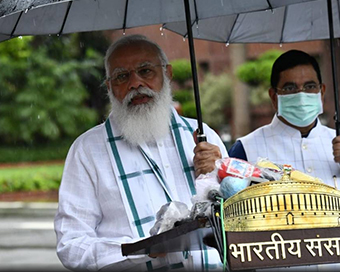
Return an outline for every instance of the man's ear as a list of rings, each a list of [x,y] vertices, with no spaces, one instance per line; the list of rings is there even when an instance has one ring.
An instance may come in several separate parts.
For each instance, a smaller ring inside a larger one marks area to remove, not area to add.
[[[109,80],[105,80],[105,83],[107,87],[107,90],[110,91],[111,90],[110,85],[110,81]]]
[[[275,89],[274,88],[270,88],[268,91],[268,93],[270,97],[272,104],[275,110],[277,111],[278,107],[277,104],[278,106],[277,99],[277,93]]]
[[[173,74],[172,65],[171,64],[167,64],[166,67],[166,73],[169,79],[172,80]]]

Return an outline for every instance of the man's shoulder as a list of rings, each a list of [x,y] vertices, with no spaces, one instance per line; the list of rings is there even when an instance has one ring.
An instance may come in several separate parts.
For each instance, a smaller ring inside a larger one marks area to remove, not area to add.
[[[182,115],[178,115],[182,120],[190,124],[190,126],[194,127],[193,128],[197,127],[197,121],[198,123],[197,119],[189,117],[186,117]]]
[[[336,135],[336,131],[335,129],[325,125],[321,124],[320,123],[320,127],[321,131],[324,135],[327,134],[331,137],[335,137]]]
[[[334,132],[335,132],[335,129],[328,126],[324,124],[323,125],[320,121],[320,127],[323,129],[327,131]]]
[[[198,128],[198,120],[194,118],[182,116],[183,115],[178,115],[180,120],[179,122],[183,125],[188,128],[188,130],[193,132],[194,131]],[[210,130],[210,127],[204,123],[202,124],[204,128]]]
[[[185,121],[189,123],[191,127],[195,129],[196,128],[198,127],[198,120],[194,118],[182,116],[183,115],[179,115],[180,118]],[[210,129],[208,130],[212,130],[212,128],[207,124],[203,122],[202,124],[204,127]]]
[[[237,140],[231,147],[228,151],[230,157],[233,157],[247,161],[247,157],[242,143],[240,140]]]
[[[100,141],[100,140],[104,138],[102,137],[103,129],[104,124],[102,123],[103,124],[99,124],[91,128],[84,132],[75,139],[74,144],[78,145],[81,144],[86,146],[91,144],[92,143]]]
[[[256,137],[260,135],[264,135],[264,131],[268,129],[270,125],[271,124],[267,124],[257,128],[253,131],[237,139],[241,141],[247,139]]]

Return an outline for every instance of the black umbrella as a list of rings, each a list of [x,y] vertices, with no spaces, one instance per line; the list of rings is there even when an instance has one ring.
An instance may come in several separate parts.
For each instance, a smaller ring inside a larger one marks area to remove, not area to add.
[[[193,22],[197,22],[209,18],[255,11],[272,9],[297,3],[316,1],[314,0],[287,0],[283,1],[275,0],[214,0],[210,1],[202,0],[68,0],[62,1],[50,0],[40,0],[39,2],[28,0],[26,5],[21,5],[19,11],[16,4],[13,13],[8,6],[8,2],[2,2],[0,5],[0,11],[5,10],[3,15],[0,19],[0,41],[19,36],[30,35],[42,35],[55,34],[59,35],[77,32],[94,31],[113,29],[125,29],[140,26],[178,22],[182,21],[181,25],[187,29],[185,36],[188,38],[194,90],[198,124],[198,141],[206,141],[204,134],[202,121],[199,92],[192,29],[192,18],[194,18]],[[20,1],[9,1],[12,4]]]

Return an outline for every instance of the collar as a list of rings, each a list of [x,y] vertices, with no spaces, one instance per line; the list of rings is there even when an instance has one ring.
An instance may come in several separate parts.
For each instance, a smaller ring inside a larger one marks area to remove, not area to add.
[[[322,125],[319,119],[320,118],[317,118],[314,126],[309,132],[307,135],[301,136],[301,132],[298,130],[282,122],[277,116],[277,114],[275,114],[272,120],[271,125],[274,129],[275,130],[275,134],[280,134],[285,135],[292,138],[309,138],[307,139],[318,137],[321,129]]]

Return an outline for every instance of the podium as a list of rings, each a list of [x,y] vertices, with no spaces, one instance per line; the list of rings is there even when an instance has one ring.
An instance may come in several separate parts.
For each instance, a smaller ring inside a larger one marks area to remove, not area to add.
[[[198,219],[180,222],[177,226],[169,230],[142,240],[132,243],[122,244],[122,256],[134,255],[147,254],[160,253],[179,252],[187,250],[193,251],[197,250],[201,250],[203,245],[203,239],[211,237],[212,233],[211,227],[206,227],[206,223],[208,222],[208,218],[204,217]]]
[[[268,268],[299,266],[336,263],[340,263],[340,191],[336,188],[325,184],[316,179],[298,180],[291,179],[290,174],[292,170],[287,166],[281,180],[264,182],[249,186],[224,201],[217,202],[212,206],[217,210],[211,212],[211,217],[195,219],[182,223],[170,230],[135,243],[122,245],[122,252],[124,256],[136,254],[165,253],[170,252],[201,249],[204,244],[215,247],[222,257],[226,251],[229,270],[235,271]],[[223,206],[223,213],[217,208]]]
[[[329,228],[318,228],[262,231],[239,231],[235,232],[229,231],[226,232],[227,248],[227,258],[229,267],[231,271],[238,271],[265,268],[284,267],[336,263],[340,263],[340,227],[331,227]],[[169,230],[154,236],[149,237],[134,243],[122,244],[122,256],[133,255],[178,252],[188,250],[193,251],[202,249],[203,244],[213,244],[214,237],[212,226],[207,227],[208,218],[200,218],[183,222]]]

